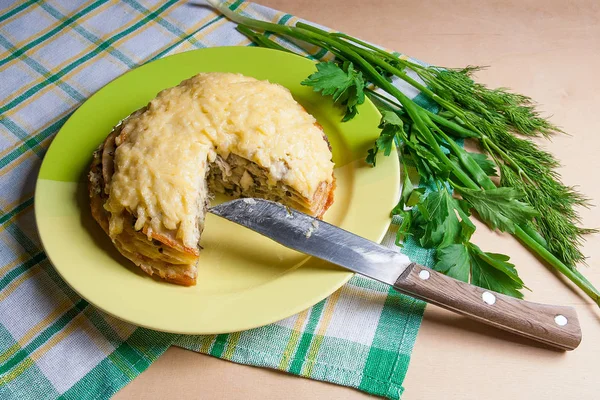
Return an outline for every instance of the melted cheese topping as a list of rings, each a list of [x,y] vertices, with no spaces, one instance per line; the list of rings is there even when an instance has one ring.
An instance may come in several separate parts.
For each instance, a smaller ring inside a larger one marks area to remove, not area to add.
[[[321,182],[331,183],[333,167],[330,151],[314,118],[301,107],[284,87],[238,74],[224,73],[203,73],[184,81],[178,86],[162,91],[149,104],[146,110],[124,121],[121,133],[116,139],[115,170],[105,208],[111,212],[110,225],[110,236],[118,235],[123,229],[122,211],[126,210],[137,217],[134,228],[148,227],[148,236],[152,231],[171,232],[187,247],[196,248],[200,235],[198,224],[206,196],[205,176],[210,162],[214,161],[217,154],[224,158],[232,153],[256,163],[270,172],[270,186],[281,181],[310,200]]]

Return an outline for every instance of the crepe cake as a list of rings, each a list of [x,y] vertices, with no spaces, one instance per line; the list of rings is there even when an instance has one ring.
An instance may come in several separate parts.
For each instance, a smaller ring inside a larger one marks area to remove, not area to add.
[[[195,284],[201,248],[199,244],[208,205],[214,193],[222,193],[234,197],[255,197],[269,199],[320,218],[332,203],[335,184],[331,149],[321,126],[292,96],[284,86],[233,73],[200,73],[176,86],[162,91],[146,106],[132,114],[116,126],[94,153],[89,175],[89,191],[92,214],[120,252],[144,271],[172,283],[188,286]]]

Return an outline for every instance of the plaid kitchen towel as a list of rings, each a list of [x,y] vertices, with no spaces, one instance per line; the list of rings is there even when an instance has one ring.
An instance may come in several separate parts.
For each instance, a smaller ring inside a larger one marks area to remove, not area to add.
[[[393,292],[386,286],[364,278],[356,277],[330,297],[308,310],[275,324],[245,332],[213,336],[188,336],[170,335],[136,327],[113,318],[95,309],[68,287],[56,273],[43,252],[36,231],[33,212],[33,191],[41,161],[53,137],[68,118],[90,95],[115,78],[143,63],[171,54],[205,47],[250,44],[234,29],[234,25],[205,5],[173,0],[80,0],[4,1],[0,3],[0,202],[0,398],[107,398],[141,373],[172,344],[240,363],[279,369],[294,374],[358,388],[372,394],[394,398],[400,398],[404,378],[424,307],[423,303]],[[293,24],[298,20],[287,14],[239,0],[228,4],[231,8],[252,16],[284,24]],[[431,265],[433,255],[409,242],[403,249],[412,259],[426,265]],[[403,85],[402,90],[413,98],[419,93]],[[309,48],[311,57],[318,58],[326,55]],[[385,243],[393,247],[393,226]]]

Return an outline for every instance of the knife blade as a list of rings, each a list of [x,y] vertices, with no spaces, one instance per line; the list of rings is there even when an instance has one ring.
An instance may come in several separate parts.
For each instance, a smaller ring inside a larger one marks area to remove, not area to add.
[[[424,266],[414,263],[405,255],[328,223],[275,202],[256,198],[244,198],[226,202],[210,208],[209,212],[255,231],[287,247],[330,262],[354,272],[390,285],[400,292],[496,327],[546,344],[564,350],[574,350],[581,342],[581,331],[575,310],[571,307],[540,304],[517,299],[453,279]]]

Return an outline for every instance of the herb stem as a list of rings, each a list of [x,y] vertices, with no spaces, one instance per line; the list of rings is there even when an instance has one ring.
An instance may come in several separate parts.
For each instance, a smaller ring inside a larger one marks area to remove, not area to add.
[[[475,132],[462,126],[439,115],[428,110],[424,109],[427,114],[432,120],[440,125],[445,127],[453,131],[463,138],[480,138],[482,133]]]
[[[378,99],[398,108],[398,109],[402,109],[404,107],[398,103],[389,98],[382,95],[374,90],[365,87],[365,91],[378,98]]]
[[[273,41],[268,39],[266,36],[256,33],[243,25],[238,25],[236,28],[238,31],[248,37],[251,41],[260,46],[277,50],[293,53],[293,52]]]
[[[576,273],[565,265],[542,245],[534,239],[529,236],[521,227],[517,226],[515,230],[515,236],[527,246],[540,256],[547,262],[574,283],[598,305],[600,306],[600,293],[592,286],[590,282],[585,279],[578,273]]]
[[[334,33],[330,33],[330,35],[335,37],[344,39],[347,41],[353,42],[371,50],[386,58],[395,61],[397,58],[400,64],[407,66],[410,66],[410,63],[384,50],[365,42],[361,40],[340,32],[336,32]]]
[[[507,153],[494,142],[490,140],[488,136],[482,135],[480,139],[484,145],[488,146],[490,155],[494,152],[498,154],[503,161],[507,164],[512,166],[520,176],[527,178],[529,182],[534,182],[527,174],[518,162]]]

